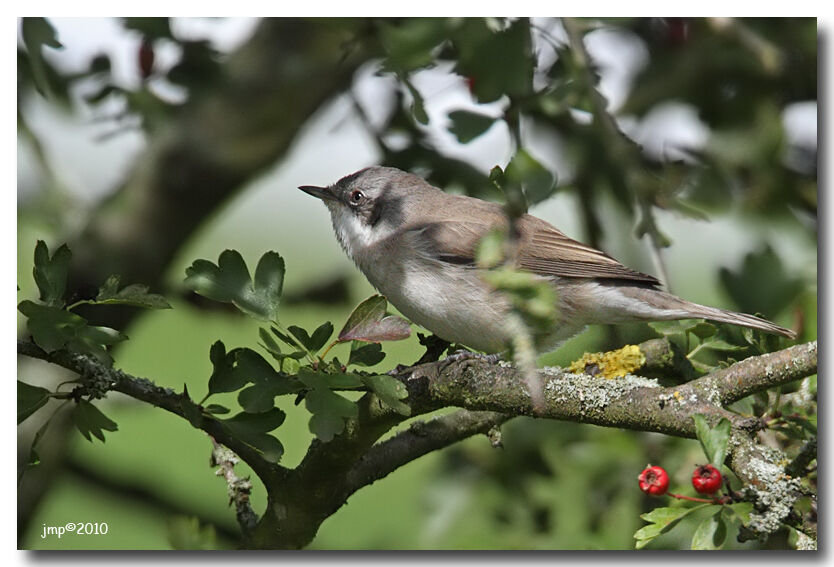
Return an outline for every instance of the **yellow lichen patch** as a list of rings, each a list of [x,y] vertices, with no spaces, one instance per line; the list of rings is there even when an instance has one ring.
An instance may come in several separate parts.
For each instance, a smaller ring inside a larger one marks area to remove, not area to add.
[[[628,345],[620,349],[603,353],[585,353],[582,357],[571,364],[568,369],[571,373],[580,374],[586,374],[594,376],[600,376],[607,379],[622,377],[641,367],[646,361],[645,356],[636,345]]]

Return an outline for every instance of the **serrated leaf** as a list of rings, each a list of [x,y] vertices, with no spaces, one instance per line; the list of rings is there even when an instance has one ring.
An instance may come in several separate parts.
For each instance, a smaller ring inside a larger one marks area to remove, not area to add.
[[[17,423],[19,424],[47,403],[51,396],[51,392],[44,388],[30,385],[17,380]]]
[[[410,324],[402,318],[391,315],[386,317],[387,300],[379,295],[374,295],[361,303],[354,309],[338,336],[339,343],[354,340],[369,342],[378,342],[388,340],[401,340],[410,337]]]
[[[213,370],[208,383],[208,389],[210,394],[236,391],[246,385],[248,381],[239,373],[234,370],[236,349],[227,353],[225,346],[221,341],[217,340],[210,348],[210,359],[213,366]]]
[[[300,327],[296,326],[291,326],[286,329],[306,348],[313,354],[323,347],[332,334],[334,329],[333,325],[329,321],[319,326],[313,333],[312,336],[308,335],[307,331]]]
[[[283,424],[286,414],[278,408],[273,408],[266,412],[252,414],[247,412],[242,412],[227,420],[218,420],[225,429],[239,440],[245,443],[262,455],[269,462],[278,462],[284,451],[283,447],[279,440],[268,433]]]
[[[657,508],[647,513],[642,514],[640,517],[650,524],[637,530],[633,536],[636,540],[636,548],[641,549],[655,538],[662,534],[667,532],[673,528],[677,523],[687,515],[706,506],[710,506],[712,504],[702,504],[691,508],[685,507],[671,508],[673,507],[663,507]]]
[[[449,118],[452,124],[446,129],[455,136],[460,143],[466,144],[485,133],[494,125],[497,120],[493,117],[479,113],[463,110],[457,110],[449,113]]]
[[[40,293],[40,299],[48,305],[59,307],[64,305],[64,295],[66,288],[69,265],[72,255],[66,244],[60,246],[50,258],[48,247],[44,241],[38,240],[35,248],[33,274],[36,283]]]
[[[275,405],[274,400],[275,396],[298,393],[304,389],[304,384],[295,377],[283,377],[267,382],[259,382],[241,390],[238,396],[238,402],[245,411],[249,413],[261,413],[269,410]]]
[[[400,400],[408,398],[408,392],[404,384],[392,376],[384,375],[376,375],[374,376],[363,376],[362,379],[366,386],[371,390],[387,405],[399,413],[404,416],[410,416],[411,412],[411,408]]]
[[[716,550],[722,547],[727,535],[727,528],[722,513],[724,508],[719,508],[717,512],[702,522],[695,530],[691,543],[691,550]]]
[[[278,312],[285,268],[283,259],[276,252],[267,252],[261,258],[256,268],[254,282],[250,277],[247,267],[240,253],[234,250],[225,250],[219,257],[216,265],[206,260],[196,260],[186,271],[185,284],[197,293],[216,301],[231,303],[247,315],[262,320],[276,320]]]
[[[149,287],[141,284],[131,284],[119,290],[120,277],[116,274],[108,278],[100,289],[94,301],[97,304],[120,304],[153,309],[170,309],[171,305],[167,301],[162,295],[148,293]]]
[[[695,414],[693,418],[695,425],[696,435],[703,449],[706,456],[710,463],[719,468],[723,465],[724,460],[726,456],[731,430],[731,423],[725,418],[721,418],[718,423],[714,428],[710,428],[705,416],[701,414]]]
[[[86,439],[92,442],[92,435],[104,442],[105,440],[104,431],[117,431],[117,424],[108,418],[97,408],[87,400],[82,399],[77,402],[72,414],[73,421],[77,428]]]
[[[328,389],[319,388],[309,391],[304,398],[306,408],[313,414],[309,422],[309,429],[321,440],[325,442],[331,441],[334,437],[343,431],[345,423],[345,418],[354,418],[358,416],[358,407],[356,403]]]
[[[328,373],[314,370],[305,367],[298,370],[298,379],[311,389],[351,389],[363,386],[363,377],[356,374],[348,373]]]
[[[347,365],[357,365],[366,367],[375,365],[382,361],[386,355],[382,350],[381,344],[377,343],[362,344],[358,341],[353,341]]]
[[[112,359],[107,352],[105,347],[128,338],[118,331],[105,327],[90,327],[84,318],[54,306],[41,305],[24,299],[17,307],[27,318],[27,327],[35,343],[48,352],[52,352],[65,348],[77,352],[94,356],[101,362],[108,365],[112,364]]]

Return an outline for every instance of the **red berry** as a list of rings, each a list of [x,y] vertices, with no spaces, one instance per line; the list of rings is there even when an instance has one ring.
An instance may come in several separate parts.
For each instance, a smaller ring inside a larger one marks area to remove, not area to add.
[[[641,473],[638,478],[640,489],[647,494],[659,496],[665,494],[669,485],[669,477],[667,472],[662,467],[649,465]]]
[[[721,487],[722,481],[721,473],[711,464],[697,466],[692,476],[692,482],[693,486],[698,493],[705,494],[713,494]]]

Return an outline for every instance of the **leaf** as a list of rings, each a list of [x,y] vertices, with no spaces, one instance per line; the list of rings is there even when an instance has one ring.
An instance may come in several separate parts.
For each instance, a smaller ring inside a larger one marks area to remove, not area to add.
[[[478,243],[476,254],[476,264],[482,268],[492,268],[497,266],[503,262],[505,257],[506,232],[498,229],[493,229],[488,232],[482,237]]]
[[[41,387],[33,386],[17,380],[17,423],[19,424],[29,417],[48,402],[52,393],[47,389]]]
[[[383,65],[386,70],[402,73],[411,71],[431,65],[434,61],[433,51],[446,37],[446,29],[445,20],[438,18],[407,18],[390,23],[384,20],[378,20],[379,37],[386,54]]]
[[[726,456],[730,435],[731,425],[728,419],[722,417],[714,428],[710,428],[704,415],[700,414],[696,414],[692,417],[695,423],[696,434],[700,442],[706,456],[710,463],[719,468],[723,465],[724,460]]]
[[[452,123],[447,129],[454,135],[460,143],[466,144],[487,132],[496,122],[496,118],[484,114],[463,110],[457,110],[449,113],[449,118]]]
[[[528,205],[533,205],[550,197],[554,191],[556,181],[555,176],[524,149],[519,149],[505,169],[506,180],[510,184],[516,184],[522,186]]]
[[[504,95],[522,97],[532,93],[534,64],[529,25],[524,19],[518,19],[502,30],[493,30],[483,18],[466,18],[454,35],[454,43],[459,57],[454,71],[463,76],[472,79],[473,93],[481,103],[492,102]]]
[[[17,307],[27,318],[27,326],[35,343],[48,352],[52,352],[65,348],[84,354],[92,355],[105,364],[112,364],[112,359],[104,347],[126,339],[128,337],[117,331],[104,327],[89,327],[86,320],[79,316],[53,306],[41,305],[24,299]]]
[[[94,301],[97,304],[121,304],[153,309],[170,309],[171,305],[167,301],[162,295],[148,293],[149,288],[141,284],[131,284],[120,290],[118,288],[120,281],[120,276],[116,275],[112,275],[106,280],[104,285],[100,289]]]
[[[298,379],[311,389],[353,389],[363,386],[363,377],[359,375],[350,373],[328,373],[314,370],[306,367],[299,369]]]
[[[704,520],[696,529],[693,535],[691,545],[691,549],[696,550],[715,550],[721,548],[726,538],[727,532],[727,527],[722,515],[723,509],[719,507],[715,514]]]
[[[376,375],[374,376],[363,376],[362,379],[366,386],[371,390],[387,405],[402,415],[407,416],[411,416],[411,408],[400,400],[408,398],[408,392],[404,384],[392,376],[384,375]]]
[[[64,303],[63,297],[65,293],[70,260],[72,256],[71,252],[65,244],[58,248],[50,259],[48,247],[44,241],[38,240],[35,248],[33,274],[40,293],[40,299],[48,305],[58,307],[63,307]]]
[[[297,393],[304,390],[304,384],[300,382],[297,378],[283,377],[269,382],[259,382],[241,390],[238,396],[238,402],[245,411],[249,413],[259,413],[267,411],[274,407],[275,404],[274,399],[276,396]]]
[[[709,338],[702,343],[703,348],[727,352],[729,352],[745,350],[747,347],[739,345],[735,345],[721,339],[715,338]]]
[[[108,418],[97,408],[87,400],[82,399],[77,402],[72,414],[72,418],[77,428],[86,439],[92,442],[92,435],[105,442],[104,431],[117,431],[117,424]]]
[[[196,260],[186,271],[185,284],[197,293],[216,301],[232,303],[248,316],[263,320],[276,320],[282,290],[285,267],[283,259],[275,252],[268,252],[263,255],[257,265],[253,282],[244,261],[239,252],[232,250],[225,250],[219,257],[217,266],[208,260]]]
[[[657,508],[647,513],[642,514],[640,517],[650,524],[635,531],[634,537],[636,540],[636,548],[641,549],[655,538],[662,534],[667,532],[673,528],[683,518],[690,513],[713,504],[702,504],[691,508],[685,507],[663,507]]]
[[[227,414],[230,413],[230,409],[224,406],[217,404],[209,404],[203,408],[205,412],[210,414],[217,415]]]
[[[353,341],[347,365],[356,365],[368,367],[376,365],[384,359],[386,355],[382,350],[381,344],[377,343],[362,344],[358,341]]]
[[[703,340],[714,335],[719,329],[713,324],[708,322],[700,321],[693,326],[685,330],[691,333],[698,337],[701,340]]]
[[[339,343],[354,340],[369,342],[378,342],[386,340],[401,340],[410,337],[410,327],[408,322],[397,316],[386,316],[387,300],[379,295],[374,295],[361,303],[354,309],[338,336]]]
[[[287,330],[291,332],[306,349],[311,353],[315,353],[325,345],[332,334],[334,329],[333,325],[328,321],[321,325],[314,331],[312,336],[309,336],[305,330],[297,326],[290,326]]]
[[[279,427],[284,422],[286,414],[278,408],[273,408],[266,412],[254,413],[242,412],[227,420],[218,420],[225,429],[232,435],[249,446],[262,455],[267,461],[275,463],[279,461],[284,451],[283,447],[279,440],[268,433]]]
[[[235,350],[227,353],[224,343],[218,339],[210,348],[210,359],[212,363],[213,370],[208,383],[208,389],[210,394],[235,391],[245,385],[247,381],[234,371],[235,358]]]
[[[34,83],[39,93],[45,97],[50,95],[51,90],[46,69],[47,64],[44,59],[42,51],[43,47],[60,48],[64,46],[59,42],[54,28],[47,19],[39,17],[22,17],[21,35],[29,58]]]
[[[313,414],[309,422],[309,428],[321,441],[328,442],[344,430],[345,418],[354,418],[358,416],[358,407],[355,403],[328,389],[313,389],[305,395],[305,407]]]
[[[739,270],[720,269],[720,279],[725,289],[742,312],[751,313],[761,312],[772,318],[790,305],[805,286],[801,277],[795,275],[785,267],[781,259],[770,246],[765,246],[761,249],[746,254]]]
[[[421,95],[409,80],[402,76],[401,79],[407,88],[412,97],[411,113],[420,124],[424,125],[428,124],[429,119],[425,109],[423,97]]]

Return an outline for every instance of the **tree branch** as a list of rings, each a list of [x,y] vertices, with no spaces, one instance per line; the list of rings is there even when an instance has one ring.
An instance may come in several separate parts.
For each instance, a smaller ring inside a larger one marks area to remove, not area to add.
[[[74,372],[85,378],[93,378],[100,383],[107,383],[110,390],[120,392],[191,421],[183,408],[183,401],[193,402],[183,394],[179,394],[171,389],[158,386],[148,379],[135,377],[120,370],[107,367],[84,355],[72,354],[66,351],[46,352],[32,342],[18,340],[17,353],[52,363]],[[254,470],[264,482],[279,482],[287,473],[288,469],[265,460],[253,449],[227,433],[217,420],[202,414],[191,425],[206,432],[214,439],[231,449]]]
[[[415,422],[406,430],[370,448],[354,466],[347,472],[345,484],[347,492],[352,493],[383,478],[398,468],[426,454],[446,447],[476,434],[484,434],[513,417],[509,415],[493,412],[472,412],[465,410],[460,410],[454,413],[438,417],[426,422],[420,421]]]

